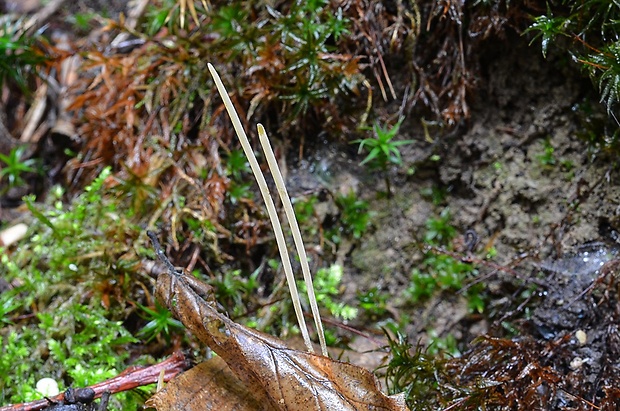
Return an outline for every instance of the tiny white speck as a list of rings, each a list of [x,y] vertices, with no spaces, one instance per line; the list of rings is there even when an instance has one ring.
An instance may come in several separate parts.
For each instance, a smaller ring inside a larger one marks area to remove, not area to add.
[[[574,370],[580,369],[582,365],[588,361],[576,356],[570,363],[570,367]]]
[[[60,391],[59,390],[58,383],[52,378],[47,377],[39,380],[36,384],[36,391],[37,391],[47,397],[50,397],[58,395]]]
[[[587,342],[587,335],[585,331],[581,330],[577,330],[575,334],[576,337],[580,345],[585,345]]]

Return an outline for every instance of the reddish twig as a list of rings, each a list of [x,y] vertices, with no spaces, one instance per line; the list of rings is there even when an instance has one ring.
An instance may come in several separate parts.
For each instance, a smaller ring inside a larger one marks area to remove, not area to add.
[[[130,367],[117,376],[89,387],[95,392],[95,398],[99,398],[104,392],[115,393],[126,391],[142,386],[152,384],[157,382],[162,371],[164,372],[164,381],[167,382],[181,372],[190,368],[189,361],[183,353],[177,351],[169,358],[157,364],[147,367]],[[64,401],[65,392],[55,396],[27,403],[17,404],[0,407],[0,411],[35,411],[44,409],[50,405]]]

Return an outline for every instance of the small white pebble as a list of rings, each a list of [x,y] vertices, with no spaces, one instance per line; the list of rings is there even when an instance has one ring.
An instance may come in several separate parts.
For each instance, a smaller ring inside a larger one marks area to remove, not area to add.
[[[8,246],[24,238],[26,234],[28,229],[27,224],[19,223],[15,225],[4,230],[0,232],[0,246]]]
[[[576,370],[580,368],[587,361],[579,357],[575,357],[570,363],[570,365],[571,369]]]
[[[576,337],[580,345],[585,345],[587,341],[587,334],[582,330],[577,330],[575,334]]]
[[[57,382],[51,378],[47,377],[39,380],[36,384],[36,391],[47,397],[51,397],[55,396],[59,394],[59,387]]]

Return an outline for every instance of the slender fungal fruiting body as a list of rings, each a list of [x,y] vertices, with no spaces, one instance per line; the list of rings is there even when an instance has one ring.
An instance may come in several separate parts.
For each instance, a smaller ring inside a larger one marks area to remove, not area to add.
[[[305,344],[309,352],[314,352],[302,311],[301,305],[289,255],[281,225],[277,215],[277,211],[266,182],[234,106],[215,68],[209,62],[208,67],[225,106],[257,182],[271,221],[293,303],[294,309]],[[303,273],[308,292],[308,296],[315,321],[323,355],[327,356],[325,339],[317,305],[306,255],[298,225],[293,211],[292,206],[274,155],[263,127],[259,123],[258,127],[260,139],[262,144],[281,199],[293,234],[295,244],[299,255]]]

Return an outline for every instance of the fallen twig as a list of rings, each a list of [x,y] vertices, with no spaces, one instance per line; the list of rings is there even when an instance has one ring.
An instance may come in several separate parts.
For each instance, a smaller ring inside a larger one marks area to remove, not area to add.
[[[100,398],[104,392],[108,392],[112,394],[130,390],[142,386],[157,383],[161,372],[165,372],[163,378],[165,382],[169,381],[181,372],[190,368],[189,361],[182,352],[178,351],[164,361],[154,365],[146,367],[130,367],[122,373],[115,377],[110,379],[88,387],[95,392],[94,398]],[[27,403],[16,404],[0,407],[0,411],[34,411],[41,410],[51,405],[64,401],[65,397],[64,391],[56,396]]]

